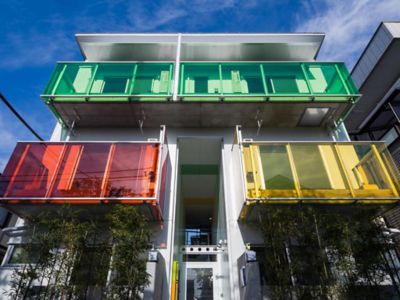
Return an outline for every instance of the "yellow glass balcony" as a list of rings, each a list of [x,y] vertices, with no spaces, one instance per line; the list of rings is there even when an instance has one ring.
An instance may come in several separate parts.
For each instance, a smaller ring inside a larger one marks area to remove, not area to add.
[[[299,142],[281,143],[269,142],[267,143],[243,143],[242,149],[245,187],[247,204],[263,202],[283,204],[300,202],[328,204],[357,203],[384,204],[399,201],[399,175],[390,155],[383,143],[355,142]]]

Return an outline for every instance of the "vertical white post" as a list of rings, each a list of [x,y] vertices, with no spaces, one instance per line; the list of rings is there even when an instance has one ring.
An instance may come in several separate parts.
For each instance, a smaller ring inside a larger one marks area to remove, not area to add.
[[[173,101],[178,101],[179,86],[180,68],[180,63],[181,43],[181,38],[182,34],[180,32],[178,35],[177,47],[175,64],[174,73],[174,82],[173,86],[172,97]]]

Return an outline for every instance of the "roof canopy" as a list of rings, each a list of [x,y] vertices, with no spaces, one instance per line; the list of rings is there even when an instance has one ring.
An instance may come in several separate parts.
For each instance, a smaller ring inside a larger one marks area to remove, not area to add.
[[[177,33],[169,34],[76,34],[76,38],[84,58],[88,61],[176,61],[179,39],[181,44],[180,61],[280,61],[310,61],[315,59],[325,35],[321,33],[294,33],[286,34],[282,33],[276,34],[271,33],[253,34],[181,34]]]

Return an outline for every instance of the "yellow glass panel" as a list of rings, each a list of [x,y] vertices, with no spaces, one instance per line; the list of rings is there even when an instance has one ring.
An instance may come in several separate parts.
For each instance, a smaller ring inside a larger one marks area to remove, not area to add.
[[[399,182],[400,176],[388,152],[383,144],[363,143],[294,143],[270,143],[245,145],[243,149],[244,164],[248,198],[255,198],[264,199],[270,203],[301,200],[310,203],[345,204],[360,200],[364,203],[383,203],[397,201],[399,196]]]

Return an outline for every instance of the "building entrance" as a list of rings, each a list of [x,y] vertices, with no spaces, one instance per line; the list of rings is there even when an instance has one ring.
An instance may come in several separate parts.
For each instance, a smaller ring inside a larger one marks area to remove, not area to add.
[[[220,287],[219,280],[217,273],[217,262],[186,262],[182,264],[181,283],[180,291],[181,291],[179,299],[182,300],[208,300],[219,299],[218,296]]]
[[[178,147],[178,185],[177,206],[175,225],[175,244],[176,248],[175,259],[179,266],[179,300],[221,299],[228,294],[229,278],[226,227],[225,207],[223,190],[222,153],[222,142],[221,138],[179,138]]]

